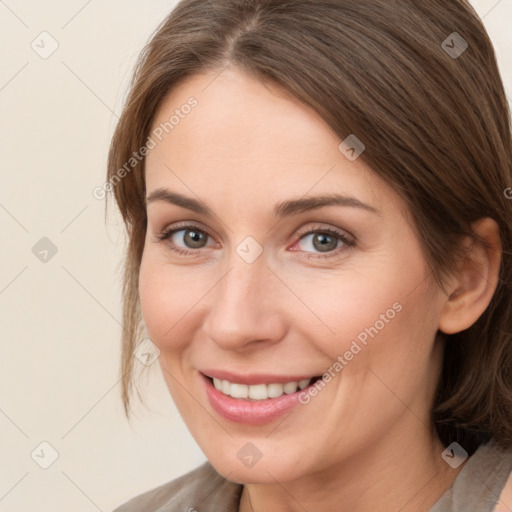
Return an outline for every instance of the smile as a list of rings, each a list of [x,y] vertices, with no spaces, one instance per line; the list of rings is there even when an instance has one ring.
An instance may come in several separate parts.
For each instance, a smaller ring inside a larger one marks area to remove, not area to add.
[[[285,394],[289,395],[305,388],[310,385],[315,378],[304,379],[299,381],[292,381],[284,383],[259,384],[253,385],[242,384],[214,378],[213,383],[216,389],[224,394],[233,398],[254,400],[257,401],[266,400],[270,398],[277,398]]]
[[[204,383],[206,396],[208,401],[215,412],[225,420],[248,425],[263,425],[279,419],[300,404],[299,395],[305,392],[319,380],[322,376],[308,377],[303,376],[289,377],[270,375],[236,375],[222,371],[209,371],[205,373],[199,373]]]

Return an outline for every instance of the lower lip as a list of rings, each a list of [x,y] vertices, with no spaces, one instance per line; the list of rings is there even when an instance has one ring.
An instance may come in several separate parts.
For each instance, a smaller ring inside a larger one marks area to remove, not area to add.
[[[258,401],[254,401],[242,399],[236,399],[221,392],[215,388],[213,384],[208,378],[201,374],[206,386],[206,392],[212,408],[222,417],[234,422],[251,425],[260,425],[268,423],[281,417],[299,404],[299,394],[307,390],[308,388],[288,395],[285,394],[280,397]]]

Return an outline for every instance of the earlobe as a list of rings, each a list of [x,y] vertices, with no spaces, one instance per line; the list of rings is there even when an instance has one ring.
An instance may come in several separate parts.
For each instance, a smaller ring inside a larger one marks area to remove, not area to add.
[[[472,231],[486,243],[487,247],[476,240],[471,240],[468,245],[465,258],[461,263],[458,271],[439,317],[439,330],[447,334],[453,334],[466,329],[475,323],[487,308],[494,294],[498,284],[502,253],[502,249],[498,225],[492,218],[483,218],[472,224]]]

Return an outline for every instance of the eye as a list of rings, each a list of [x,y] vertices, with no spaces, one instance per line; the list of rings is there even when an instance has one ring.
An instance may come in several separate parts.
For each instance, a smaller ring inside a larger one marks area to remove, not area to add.
[[[209,234],[193,225],[183,225],[170,228],[157,235],[157,241],[163,242],[168,241],[170,249],[181,254],[190,255],[205,247],[206,242],[210,236]]]
[[[332,228],[324,227],[323,228],[311,229],[305,233],[301,234],[299,239],[296,244],[304,247],[298,250],[308,253],[307,258],[327,258],[336,256],[341,252],[355,246],[355,241],[350,238],[343,232]],[[201,249],[205,248],[210,235],[205,231],[194,225],[189,224],[171,227],[156,236],[156,241],[161,242],[167,242],[170,249],[182,255],[196,255]],[[306,250],[308,245],[314,249],[317,253]],[[291,251],[297,251],[295,248]]]
[[[306,252],[312,252],[307,250],[308,245],[313,251],[317,251],[321,254],[311,254],[306,257],[311,258],[327,258],[337,255],[341,252],[355,246],[355,242],[342,232],[332,228],[317,228],[319,229],[310,230],[301,236],[297,244],[302,244],[303,249],[300,249]]]

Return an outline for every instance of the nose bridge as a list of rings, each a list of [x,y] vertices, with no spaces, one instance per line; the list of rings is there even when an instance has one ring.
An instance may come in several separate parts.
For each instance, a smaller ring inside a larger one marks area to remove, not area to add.
[[[248,264],[242,261],[237,261],[238,256],[234,256],[230,261],[229,269],[224,278],[219,285],[217,300],[217,305],[226,308],[238,308],[246,304],[248,305],[255,301],[255,307],[258,301],[253,300],[259,293],[259,288],[266,279],[264,275],[266,269],[261,262]],[[256,313],[256,309],[252,308],[252,312]]]
[[[207,335],[218,345],[226,349],[234,349],[242,347],[250,342],[277,339],[281,336],[282,320],[278,318],[278,311],[275,304],[276,296],[270,297],[272,288],[270,281],[274,277],[266,266],[265,259],[262,254],[251,262],[234,250],[226,264],[227,270],[213,292],[213,303],[203,327]],[[242,244],[242,249],[247,248]]]

